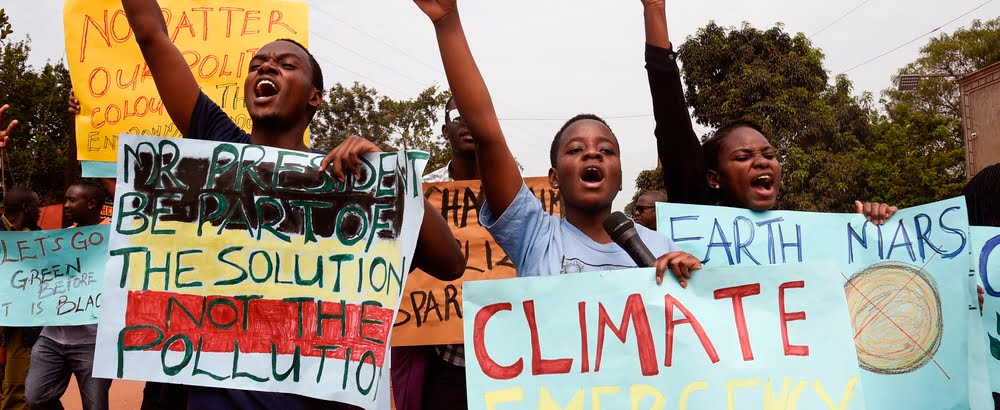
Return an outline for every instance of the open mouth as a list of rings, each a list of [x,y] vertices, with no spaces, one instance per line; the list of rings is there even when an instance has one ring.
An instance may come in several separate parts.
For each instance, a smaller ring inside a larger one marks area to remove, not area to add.
[[[585,183],[590,184],[596,184],[602,182],[604,178],[602,171],[598,167],[594,166],[587,166],[584,170],[581,176],[581,180]]]
[[[269,79],[260,79],[256,84],[254,90],[254,95],[255,99],[259,101],[266,100],[273,97],[277,95],[279,91],[279,89],[276,83]]]
[[[773,191],[775,181],[773,175],[764,174],[756,177],[751,180],[751,188],[755,190],[764,194],[771,194]]]

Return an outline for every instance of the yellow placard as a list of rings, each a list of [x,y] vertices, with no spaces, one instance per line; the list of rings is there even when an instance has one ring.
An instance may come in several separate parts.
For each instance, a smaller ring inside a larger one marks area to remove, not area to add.
[[[463,342],[462,282],[467,281],[516,277],[515,267],[487,230],[479,224],[478,212],[486,198],[481,194],[479,180],[422,184],[425,196],[438,212],[445,217],[467,260],[467,266],[462,279],[450,282],[440,281],[417,269],[408,276],[393,329],[392,346],[455,344]],[[525,178],[527,186],[541,202],[544,210],[551,214],[559,215],[561,211],[559,191],[550,187],[548,179],[544,177]]]
[[[151,75],[141,54],[119,0],[66,0],[64,8],[64,26],[69,69],[75,93],[81,104],[81,112],[76,119],[77,152],[79,160],[114,162],[117,157],[118,135],[122,133],[170,137],[181,137],[164,108]],[[244,104],[243,86],[249,62],[261,46],[273,40],[289,38],[308,45],[308,4],[295,0],[259,0],[251,2],[235,2],[231,0],[160,0],[169,35],[184,56],[203,91],[225,111],[240,127],[249,132],[251,121]]]

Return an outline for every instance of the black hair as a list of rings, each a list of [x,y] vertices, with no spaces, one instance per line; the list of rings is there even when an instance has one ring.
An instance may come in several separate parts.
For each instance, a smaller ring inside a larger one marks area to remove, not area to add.
[[[740,119],[729,123],[718,129],[711,138],[704,142],[703,149],[704,159],[706,170],[717,170],[719,166],[719,161],[718,157],[722,141],[734,131],[739,128],[750,128],[764,135],[764,132],[761,126],[753,121]]]
[[[324,81],[321,67],[320,66],[315,58],[305,46],[293,39],[284,38],[275,41],[282,41],[291,43],[297,46],[307,54],[309,58],[309,63],[313,72],[312,81],[313,86],[322,93],[324,89]]]
[[[25,210],[28,204],[35,200],[35,192],[29,188],[20,186],[16,186],[7,191],[3,199],[4,213],[14,214],[22,212]]]
[[[550,148],[550,163],[552,168],[556,168],[556,164],[559,145],[562,135],[569,126],[578,121],[585,120],[593,120],[599,122],[608,128],[615,140],[616,147],[620,149],[620,146],[616,136],[611,128],[605,120],[598,116],[593,114],[578,114],[565,122],[555,135]]]
[[[967,206],[970,225],[1000,227],[1000,164],[995,164],[981,170],[968,182],[963,191]]]
[[[88,199],[97,202],[99,208],[104,204],[107,194],[105,189],[101,183],[93,179],[88,179],[84,178],[76,181],[70,186],[78,186],[84,188],[87,193]]]

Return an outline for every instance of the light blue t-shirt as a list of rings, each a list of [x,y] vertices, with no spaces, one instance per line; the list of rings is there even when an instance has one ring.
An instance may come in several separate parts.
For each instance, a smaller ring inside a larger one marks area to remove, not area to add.
[[[502,248],[517,268],[518,276],[540,276],[569,273],[623,269],[636,267],[635,263],[621,247],[614,243],[602,244],[595,242],[570,223],[558,216],[550,215],[543,210],[540,202],[531,194],[526,185],[522,185],[519,193],[502,215],[495,217],[486,203],[480,213],[480,222],[492,235],[497,244]],[[636,224],[639,236],[655,257],[678,250],[675,244],[666,236]]]

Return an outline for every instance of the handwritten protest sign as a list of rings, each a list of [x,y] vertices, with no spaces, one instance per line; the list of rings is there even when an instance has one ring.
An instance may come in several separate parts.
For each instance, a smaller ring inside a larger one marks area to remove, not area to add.
[[[673,280],[657,286],[650,268],[465,283],[465,306],[469,316],[465,326],[469,409],[547,409],[552,408],[625,409],[648,408],[711,409],[742,408],[865,409],[845,296],[834,264],[796,264],[764,267],[749,266],[706,269],[683,290]]]
[[[985,291],[982,320],[985,330],[985,334],[980,341],[989,347],[989,357],[985,358],[989,372],[992,391],[1000,392],[1000,228],[973,226],[970,231],[973,256],[973,266],[978,274],[982,285]]]
[[[410,265],[423,210],[419,179],[428,154],[421,152],[371,154],[364,157],[360,178],[338,182],[329,174],[315,171],[323,155],[247,145],[199,141],[122,136],[110,251],[95,363],[95,376],[292,393],[374,408],[389,392],[378,387],[387,378],[389,334]]]
[[[116,158],[117,138],[122,133],[176,137],[180,136],[165,110],[148,68],[141,54],[119,0],[66,0],[64,8],[64,22],[67,56],[71,78],[81,105],[81,114],[76,117],[77,151],[80,160],[113,162]],[[225,0],[160,0],[169,36],[180,50],[206,95],[214,101],[242,128],[249,131],[251,122],[245,108],[243,86],[249,62],[259,47],[273,40],[289,38],[307,45],[308,37],[308,5],[302,1],[284,0],[263,0],[250,3]]]
[[[0,232],[0,277],[0,326],[13,326],[80,325],[96,323],[102,300],[101,293],[108,251],[108,224],[77,228],[29,232]]]
[[[516,269],[485,228],[479,224],[478,213],[486,198],[481,194],[479,180],[423,184],[424,195],[448,222],[466,257],[467,265],[463,278],[449,282],[440,281],[418,270],[412,273],[408,279],[393,331],[393,346],[459,344],[463,341],[462,321],[464,316],[461,307],[462,284],[466,281],[516,277]],[[560,214],[560,202],[559,191],[551,188],[546,177],[525,178],[525,183],[541,202],[545,211],[551,214]]]
[[[780,211],[758,213],[743,209],[672,204],[657,204],[658,227],[675,241],[679,247],[702,259],[705,266],[749,265],[797,262],[830,261],[839,264],[852,322],[868,405],[873,408],[970,408],[970,396],[989,393],[970,391],[968,361],[970,305],[969,292],[968,220],[963,198],[956,198],[899,211],[881,227],[868,223],[860,214],[832,214]]]

